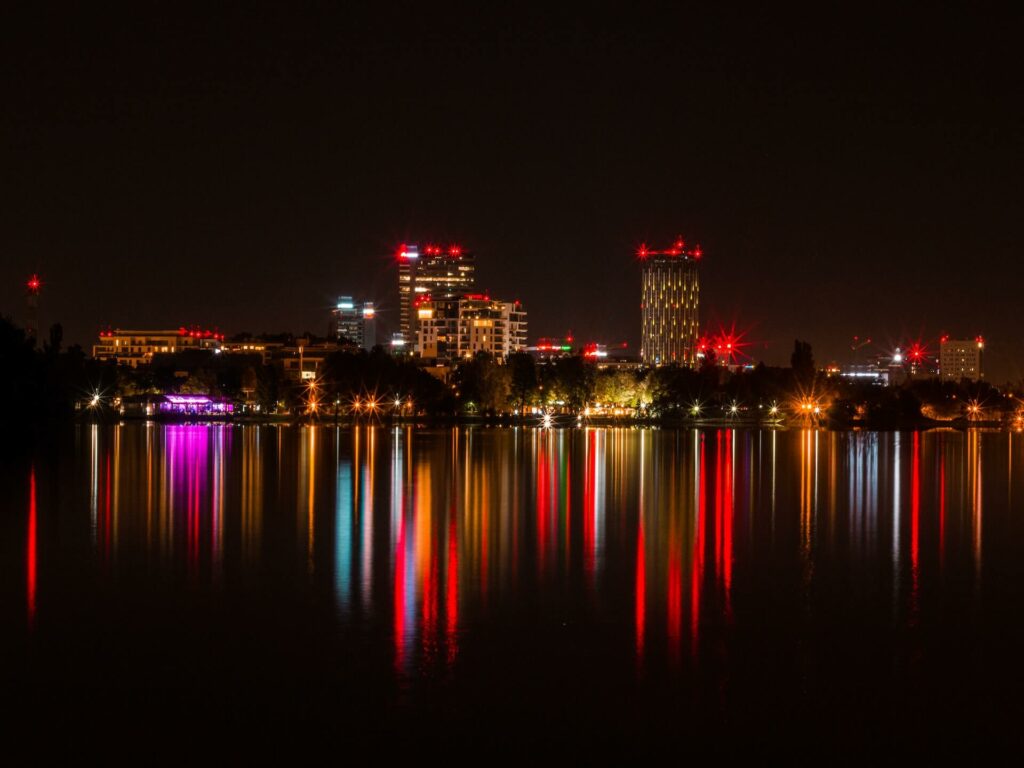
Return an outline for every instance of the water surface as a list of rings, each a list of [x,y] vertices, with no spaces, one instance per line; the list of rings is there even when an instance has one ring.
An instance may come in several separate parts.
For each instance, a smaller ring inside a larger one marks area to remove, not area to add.
[[[1019,744],[1024,624],[1023,438],[999,431],[865,432],[718,430],[307,427],[90,424],[3,462],[0,488],[4,685],[21,733],[110,737],[113,746],[130,737],[157,753],[168,745],[215,744],[225,752],[333,744],[343,756],[356,747],[463,750],[463,758],[535,749],[625,758],[670,747],[677,756],[708,749],[785,756],[816,747],[944,753]]]

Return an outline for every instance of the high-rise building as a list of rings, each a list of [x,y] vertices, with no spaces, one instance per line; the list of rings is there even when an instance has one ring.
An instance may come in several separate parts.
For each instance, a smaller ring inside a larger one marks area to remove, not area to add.
[[[328,335],[334,341],[347,341],[365,349],[371,349],[376,343],[376,309],[372,302],[357,303],[351,296],[340,296],[336,306],[331,312]]]
[[[408,345],[415,344],[417,339],[417,317],[413,307],[418,300],[428,296],[434,299],[442,299],[471,291],[474,285],[475,256],[455,244],[445,248],[429,244],[421,251],[417,245],[401,245],[398,254],[400,314],[400,338]]]
[[[341,296],[331,314],[331,318],[328,337],[338,340],[344,340],[357,345],[362,345],[363,330],[362,313],[351,296]]]
[[[943,337],[940,342],[939,368],[941,377],[945,379],[959,381],[963,379],[974,380],[982,378],[982,353],[984,349],[984,339],[979,336],[972,340],[952,340],[947,337]]]
[[[363,335],[362,340],[363,348],[369,350],[377,345],[377,312],[374,303],[368,301],[363,303],[361,310],[363,323]]]
[[[688,366],[696,366],[699,331],[698,305],[699,301],[699,287],[698,266],[702,253],[699,245],[688,251],[680,237],[669,249],[661,251],[650,250],[643,244],[637,254],[642,263],[642,296],[641,359],[644,364],[655,366],[676,363]]]
[[[445,299],[424,299],[416,304],[418,326],[416,350],[420,357],[434,359],[443,362],[472,356],[478,352],[485,352],[501,358],[526,348],[527,325],[526,312],[519,301],[509,302],[494,300],[484,294],[469,294]]]

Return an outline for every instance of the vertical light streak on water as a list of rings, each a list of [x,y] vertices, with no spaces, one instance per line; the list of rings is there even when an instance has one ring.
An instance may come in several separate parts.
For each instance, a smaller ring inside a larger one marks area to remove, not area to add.
[[[606,438],[607,430],[600,430],[597,436],[594,461],[595,473],[594,515],[593,520],[594,542],[594,563],[595,583],[602,567],[604,551],[606,516],[605,484]]]
[[[847,447],[847,461],[849,468],[847,499],[849,514],[849,522],[851,534],[851,544],[860,545],[861,521],[862,510],[860,501],[862,477],[862,469],[860,463],[860,444],[855,433],[848,438]]]
[[[882,491],[878,480],[880,469],[879,463],[881,450],[879,437],[878,433],[873,433],[868,437],[866,467],[867,477],[865,489],[868,524],[868,541],[873,549],[878,538],[878,532],[879,502]]]
[[[403,520],[404,499],[403,488],[403,467],[404,451],[399,427],[395,427],[392,431],[391,440],[392,450],[390,480],[390,524],[392,565],[397,554],[397,548]]]
[[[152,557],[153,545],[153,505],[155,492],[154,483],[154,468],[155,432],[153,423],[146,421],[144,429],[146,473],[145,499],[146,511],[145,537],[147,558]]]
[[[893,531],[892,546],[894,601],[898,599],[900,588],[900,538],[901,516],[901,478],[900,455],[900,432],[894,432],[893,487]]]
[[[638,665],[642,665],[645,650],[646,600],[645,525],[645,507],[646,441],[647,430],[641,431],[638,513],[635,589],[635,630],[636,656]]]
[[[811,520],[813,469],[813,459],[811,447],[812,437],[809,429],[804,429],[801,433],[801,449],[800,464],[801,468],[800,515],[801,547],[805,576],[809,574],[809,564],[811,533]]]
[[[165,486],[167,490],[167,502],[164,508],[166,517],[166,527],[164,536],[163,557],[168,558],[172,555],[174,548],[175,513],[176,485],[178,481],[176,470],[178,459],[179,441],[177,431],[172,429],[166,429],[165,432],[167,472],[165,478]]]
[[[90,522],[91,542],[94,548],[97,543],[98,511],[99,499],[99,479],[100,473],[98,425],[93,423],[90,428]]]
[[[113,452],[113,473],[112,496],[113,500],[112,551],[115,558],[117,553],[120,524],[120,490],[121,456],[122,428],[120,424],[114,427]]]
[[[29,500],[26,542],[26,590],[27,620],[30,631],[35,625],[37,602],[37,530],[38,520],[35,470],[33,465],[30,470],[29,487]]]
[[[447,553],[445,573],[445,614],[446,662],[450,666],[454,663],[458,652],[458,641],[457,637],[459,610],[459,567],[458,544],[457,509],[454,503],[449,509],[449,513],[447,540]]]
[[[698,500],[698,514],[697,533],[695,539],[694,574],[691,586],[692,591],[691,602],[691,655],[696,659],[699,649],[699,624],[701,616],[702,592],[705,580],[705,558],[707,550],[708,522],[706,442],[706,434],[699,431]]]
[[[968,441],[969,481],[971,494],[972,547],[975,571],[975,581],[976,587],[980,587],[982,560],[983,511],[982,496],[983,491],[982,474],[981,438],[977,430],[968,430]]]
[[[315,566],[315,556],[314,552],[315,536],[315,499],[316,477],[316,458],[318,431],[319,427],[311,426],[307,428],[309,447],[307,458],[307,562],[308,573],[312,576]]]
[[[360,519],[362,528],[361,555],[360,594],[362,606],[367,609],[371,606],[373,586],[373,561],[374,517],[375,461],[375,443],[376,429],[368,426],[366,438],[366,457],[363,464],[361,489],[362,505]]]
[[[338,468],[336,495],[335,540],[335,589],[337,605],[342,616],[347,616],[350,610],[351,590],[352,555],[353,543],[352,538],[353,522],[352,467],[349,461],[341,461]]]
[[[819,441],[820,431],[816,429],[813,434],[814,439],[813,458],[813,505],[812,507],[814,535],[817,536],[819,501]]]
[[[223,549],[225,494],[225,428],[222,424],[212,427],[213,453],[211,508],[212,512],[211,537],[212,553],[212,573],[215,581],[219,581],[222,575],[223,561]]]
[[[771,514],[770,513],[772,537],[774,541],[776,514],[776,484],[777,452],[777,430],[773,429],[771,433],[771,493],[770,506]]]
[[[735,512],[734,496],[735,492],[735,429],[725,431],[726,444],[724,454],[726,461],[723,476],[724,499],[723,504],[723,564],[722,577],[725,594],[725,609],[727,617],[731,615],[731,599],[733,548],[733,527]]]
[[[425,662],[433,662],[437,639],[438,595],[437,540],[435,535],[433,515],[432,480],[429,463],[422,461],[415,465],[415,485],[412,495],[411,513],[414,529],[413,549],[415,560],[415,567],[408,587],[411,591],[409,595],[412,608],[407,614],[409,621],[414,622],[421,639]],[[417,600],[420,607],[418,615],[416,610]],[[410,450],[410,464],[414,464]]]

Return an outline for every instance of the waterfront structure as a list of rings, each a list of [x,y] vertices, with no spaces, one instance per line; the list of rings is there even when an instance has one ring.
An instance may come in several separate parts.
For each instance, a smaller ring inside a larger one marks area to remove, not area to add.
[[[92,346],[92,356],[99,360],[114,360],[120,365],[135,367],[151,363],[155,354],[171,354],[192,350],[208,350],[216,353],[221,351],[224,335],[212,330],[181,326],[177,329],[152,330],[118,329],[100,330],[98,343]]]
[[[940,340],[939,368],[942,379],[958,381],[963,379],[977,380],[982,378],[982,355],[984,348],[984,340],[980,335],[973,340],[953,340],[945,336]]]
[[[417,329],[416,349],[418,356],[443,362],[471,356],[484,351],[501,359],[526,348],[527,321],[525,310],[519,301],[510,302],[494,300],[483,293],[435,299],[426,295],[416,305]]]
[[[230,399],[202,394],[187,394],[167,393],[134,395],[113,398],[110,404],[117,413],[122,416],[146,417],[165,416],[226,416],[235,412],[235,405]],[[95,401],[85,400],[75,407],[80,409],[95,407]]]
[[[399,334],[406,348],[417,343],[417,324],[416,303],[426,295],[439,299],[466,293],[473,289],[475,277],[475,256],[455,244],[445,248],[435,245],[427,245],[421,251],[418,245],[403,245],[398,249],[400,323]]]
[[[702,256],[700,245],[689,251],[680,237],[669,249],[660,251],[650,250],[643,244],[637,253],[642,265],[641,314],[641,361],[646,365],[656,366],[676,363],[691,367],[697,365],[698,351],[699,321],[698,313],[699,291],[698,264]]]
[[[340,296],[336,306],[332,309],[328,337],[340,342],[345,341],[364,349],[371,349],[376,343],[376,308],[372,302],[357,302],[350,296]]]

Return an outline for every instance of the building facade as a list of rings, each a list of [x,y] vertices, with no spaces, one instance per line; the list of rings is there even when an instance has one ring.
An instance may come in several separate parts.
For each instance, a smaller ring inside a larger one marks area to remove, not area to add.
[[[364,349],[371,349],[377,343],[376,336],[376,308],[372,302],[357,302],[350,296],[341,296],[331,314],[328,337],[337,341],[347,341]]]
[[[441,299],[472,291],[475,280],[475,258],[472,253],[464,251],[460,246],[454,245],[444,248],[434,245],[427,245],[422,250],[416,245],[401,245],[398,255],[400,321],[399,335],[406,346],[417,343],[417,315],[415,306],[419,300],[428,296],[435,299]]]
[[[219,353],[224,339],[224,335],[215,331],[182,327],[177,329],[167,330],[127,330],[117,329],[100,331],[98,344],[93,345],[92,356],[99,360],[115,360],[118,364],[133,367],[150,364],[155,354],[171,354],[192,350],[208,350]]]
[[[441,299],[423,299],[416,305],[417,323],[417,339],[416,350],[420,357],[445,362],[473,356],[480,351],[502,358],[526,348],[527,326],[526,312],[519,301],[512,302],[498,301],[481,294],[469,294]]]
[[[963,379],[977,380],[982,378],[982,355],[984,348],[984,339],[979,335],[975,340],[952,340],[944,336],[940,342],[939,367],[941,379],[959,381]]]
[[[692,367],[696,365],[699,333],[699,287],[698,264],[702,254],[699,246],[692,250],[686,250],[682,239],[678,239],[669,250],[653,251],[642,245],[638,253],[642,266],[641,315],[641,360],[643,364],[655,366],[675,363]]]

